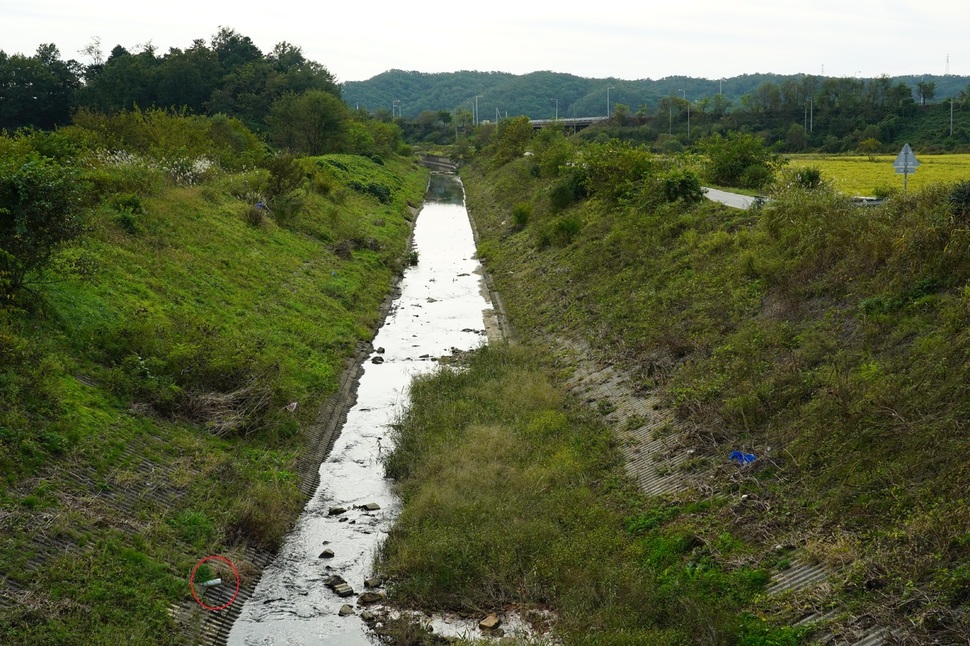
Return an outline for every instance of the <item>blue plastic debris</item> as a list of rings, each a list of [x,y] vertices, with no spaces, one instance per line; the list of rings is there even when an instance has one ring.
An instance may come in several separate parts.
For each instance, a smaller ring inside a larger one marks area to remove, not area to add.
[[[749,453],[745,453],[736,450],[731,452],[729,459],[736,462],[741,465],[748,464],[753,462],[757,459],[755,455]]]

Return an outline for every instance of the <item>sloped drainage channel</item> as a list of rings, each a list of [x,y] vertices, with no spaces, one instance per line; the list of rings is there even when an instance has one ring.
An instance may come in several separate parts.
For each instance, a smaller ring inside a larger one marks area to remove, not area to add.
[[[370,579],[374,555],[399,512],[399,504],[385,478],[381,456],[390,449],[389,425],[406,402],[406,390],[413,377],[433,370],[439,357],[476,348],[485,341],[486,318],[491,318],[491,306],[482,287],[481,268],[474,256],[474,242],[459,180],[448,175],[434,175],[414,232],[414,247],[420,262],[405,273],[399,295],[373,343],[375,350],[365,363],[357,391],[357,399],[329,455],[319,468],[319,485],[275,560],[267,566],[228,634],[228,645],[304,644],[353,646],[376,643],[363,619],[380,605],[383,594],[380,582]]]

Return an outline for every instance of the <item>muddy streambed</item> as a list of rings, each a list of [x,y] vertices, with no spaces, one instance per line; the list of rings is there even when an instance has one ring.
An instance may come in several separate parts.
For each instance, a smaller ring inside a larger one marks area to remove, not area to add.
[[[406,271],[400,286],[400,292],[373,343],[375,351],[365,364],[357,392],[357,399],[327,460],[320,465],[320,484],[272,565],[265,569],[252,597],[246,602],[229,635],[229,645],[328,644],[346,646],[374,644],[360,615],[364,608],[357,602],[371,573],[375,552],[396,518],[400,507],[385,476],[381,457],[390,447],[389,426],[406,402],[406,392],[412,377],[433,370],[437,359],[460,350],[471,350],[485,342],[486,321],[495,318],[484,288],[460,181],[453,176],[434,174],[414,231],[413,244],[419,263]],[[343,598],[325,584],[338,574],[354,591]],[[354,607],[354,614],[342,617],[338,614],[344,604]]]

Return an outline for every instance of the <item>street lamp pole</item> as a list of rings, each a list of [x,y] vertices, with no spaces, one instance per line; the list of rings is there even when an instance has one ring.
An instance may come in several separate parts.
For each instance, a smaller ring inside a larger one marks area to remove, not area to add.
[[[610,89],[611,90],[616,88],[610,85],[607,89],[607,117],[608,119],[611,115],[610,93]]]

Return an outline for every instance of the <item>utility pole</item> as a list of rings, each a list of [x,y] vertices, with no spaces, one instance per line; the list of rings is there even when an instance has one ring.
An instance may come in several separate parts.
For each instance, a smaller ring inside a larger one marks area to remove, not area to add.
[[[475,110],[474,121],[476,126],[477,126],[479,122],[478,99],[482,97],[484,95],[476,95],[475,98]]]
[[[555,120],[558,121],[559,117],[559,103],[558,98],[551,98],[550,100],[555,102],[556,107],[555,116]]]
[[[953,135],[953,113],[954,103],[954,99],[951,95],[950,123],[950,137],[954,136]]]
[[[687,139],[690,140],[690,103],[686,99],[686,92],[682,89],[678,89],[682,94],[683,99],[687,105]]]
[[[611,115],[610,94],[610,90],[616,88],[610,85],[607,89],[607,118],[609,119]]]

